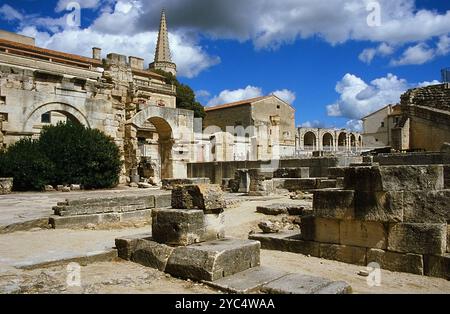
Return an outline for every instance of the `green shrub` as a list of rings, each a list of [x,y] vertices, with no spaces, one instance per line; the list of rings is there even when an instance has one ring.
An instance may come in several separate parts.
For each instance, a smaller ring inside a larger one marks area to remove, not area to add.
[[[18,191],[37,190],[41,189],[50,182],[50,179],[55,169],[51,161],[42,153],[38,141],[30,139],[22,139],[8,148],[7,153],[0,153],[0,177],[14,177],[14,184],[13,188]]]
[[[51,180],[52,184],[80,184],[87,188],[107,188],[112,187],[118,184],[121,165],[119,149],[112,138],[107,136],[99,130],[86,128],[79,124],[69,122],[65,124],[61,123],[56,126],[49,126],[44,128],[39,139],[39,143],[41,150],[55,166],[55,170],[54,175]]]

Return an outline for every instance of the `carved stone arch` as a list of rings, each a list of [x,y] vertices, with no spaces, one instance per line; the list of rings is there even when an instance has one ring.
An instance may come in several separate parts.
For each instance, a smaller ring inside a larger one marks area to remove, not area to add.
[[[76,121],[85,126],[90,128],[90,124],[86,116],[79,110],[75,107],[69,104],[58,102],[49,103],[43,104],[34,109],[27,117],[23,126],[23,130],[26,132],[33,132],[34,125],[41,124],[41,116],[48,112],[58,112],[70,118],[71,120]]]

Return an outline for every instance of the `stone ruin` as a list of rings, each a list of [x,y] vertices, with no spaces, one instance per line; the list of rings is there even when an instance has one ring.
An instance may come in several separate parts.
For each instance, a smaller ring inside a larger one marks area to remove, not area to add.
[[[450,191],[448,183],[449,166],[436,165],[420,166],[378,166],[369,162],[347,168],[334,169],[330,171],[344,176],[343,188],[319,189],[314,191],[313,209],[312,214],[306,213],[301,217],[301,232],[283,232],[275,234],[258,234],[250,235],[250,239],[261,241],[263,249],[281,250],[365,266],[372,262],[378,263],[382,269],[450,279],[450,239],[448,223],[450,219]]]
[[[12,192],[13,184],[13,178],[0,178],[0,195],[4,195],[9,194]]]
[[[201,184],[197,185],[178,185],[173,188],[171,202],[172,208],[153,209],[152,214],[152,233],[116,239],[116,245],[119,257],[128,260],[163,271],[173,276],[205,283],[215,288],[232,293],[247,293],[252,292],[277,293],[348,293],[352,290],[346,282],[334,282],[326,279],[298,274],[291,274],[260,266],[260,242],[252,240],[233,239],[225,236],[225,203],[220,185]]]

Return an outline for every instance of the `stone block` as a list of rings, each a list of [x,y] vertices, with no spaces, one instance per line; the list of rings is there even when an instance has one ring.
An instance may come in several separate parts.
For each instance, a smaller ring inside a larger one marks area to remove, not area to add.
[[[419,223],[445,223],[450,220],[450,190],[443,190],[441,191],[405,191],[403,203],[404,211],[404,222]]]
[[[250,187],[249,190],[248,195],[251,196],[268,196],[274,193],[275,192],[274,185],[274,181],[272,180],[261,180],[251,179]]]
[[[276,170],[273,175],[274,178],[309,178],[309,167],[299,167],[297,168],[281,168]]]
[[[378,222],[402,222],[404,217],[403,205],[404,197],[404,193],[396,191],[386,192],[369,192],[355,191],[355,211],[354,215],[357,220],[373,221]]]
[[[81,228],[85,227],[90,224],[97,225],[101,223],[101,214],[94,214],[92,215],[70,216],[65,217],[57,216],[51,216],[49,220],[49,224],[51,225],[53,229],[64,229],[77,228]]]
[[[422,255],[409,253],[404,254],[377,249],[367,249],[367,264],[374,262],[379,264],[381,268],[390,271],[410,273],[420,275],[424,275],[424,268],[423,259]]]
[[[115,239],[115,246],[118,252],[118,257],[125,260],[130,260],[133,253],[136,249],[138,242],[142,239],[150,240],[151,242],[152,236],[149,232],[149,234],[142,234],[120,238]]]
[[[162,194],[160,195],[156,195],[154,196],[155,200],[155,208],[163,208],[170,207],[171,205],[171,194]]]
[[[167,190],[171,190],[175,187],[179,185],[189,185],[206,184],[210,184],[210,179],[208,178],[189,178],[185,179],[163,179],[161,180],[162,186],[163,189]]]
[[[161,271],[165,271],[166,266],[169,259],[174,249],[175,248],[146,239],[138,239],[136,243],[133,247],[132,253],[130,257],[130,260],[141,265],[157,269]]]
[[[450,189],[450,165],[444,165],[444,188],[446,189]]]
[[[447,224],[408,223],[400,223],[396,224],[390,224],[389,228],[388,245],[388,250],[391,251],[404,253],[433,254],[441,255],[445,253],[446,249],[447,228]]]
[[[236,169],[235,178],[238,182],[239,180],[239,187],[238,192],[241,193],[248,193],[250,188],[250,176],[247,169],[238,169],[237,171]]]
[[[317,179],[313,178],[298,179],[292,178],[286,178],[288,179],[283,179],[283,188],[289,190],[290,192],[301,191],[305,191],[312,190],[317,188]]]
[[[355,167],[345,168],[344,189],[368,192],[395,191],[422,190],[426,191],[437,190],[442,190],[444,187],[443,165],[414,166],[408,165],[409,166]]]
[[[344,177],[340,177],[336,179],[336,188],[340,189],[344,189]]]
[[[341,167],[331,167],[327,169],[328,178],[332,179],[343,178],[345,174],[345,168]]]
[[[340,244],[340,224],[339,220],[322,218],[311,216],[305,216],[307,217],[302,217],[300,226],[301,230],[302,239],[308,241],[313,241],[327,243],[331,243]]]
[[[313,203],[313,211],[315,216],[324,218],[341,219],[353,219],[355,210],[354,206],[354,191],[344,190],[318,190],[313,192],[314,196]]]
[[[304,241],[301,236],[298,232],[288,231],[290,232],[285,231],[275,234],[263,234],[259,233],[250,235],[248,239],[259,241],[262,249],[279,251],[288,252],[319,257],[319,243],[311,241]]]
[[[140,210],[128,212],[121,213],[120,216],[120,222],[134,222],[151,223],[152,219],[152,209],[149,209],[145,210]]]
[[[351,293],[351,288],[346,282],[334,282],[324,278],[300,274],[290,274],[271,282],[263,286],[261,290],[262,292],[270,294],[296,294],[300,295],[305,294],[346,294]]]
[[[152,232],[153,240],[159,243],[171,245],[180,245],[185,246],[201,242],[205,232],[204,219],[204,214],[202,210],[163,209],[156,209],[152,211]]]
[[[366,265],[366,248],[351,246],[331,244],[320,244],[319,251],[320,249],[320,258],[322,258],[330,260],[334,260],[346,263],[361,265]]]
[[[219,214],[205,214],[204,217],[204,224],[205,230],[204,234],[201,239],[203,241],[211,241],[225,238],[225,216],[224,212]]]
[[[318,179],[317,182],[317,189],[329,189],[333,188],[333,189],[337,187],[337,180],[333,179]]]
[[[172,201],[171,199],[172,208],[181,209],[197,209],[202,210],[206,213],[221,213],[226,206],[222,191],[219,185],[209,185],[192,185],[176,186],[172,192]]]
[[[256,212],[267,215],[272,215],[274,216],[284,214],[293,215],[297,215],[301,216],[302,215],[306,212],[310,212],[311,208],[310,207],[305,205],[285,204],[270,204],[272,205],[261,206],[257,206]]]
[[[372,248],[387,249],[387,229],[383,223],[376,222],[372,222],[356,220],[340,220],[340,244],[352,246],[364,247],[368,248]]]
[[[173,276],[185,279],[212,281],[238,273],[253,267],[260,266],[260,243],[256,241],[232,239],[223,239],[184,247],[179,247],[175,248],[168,261],[165,271]]]
[[[288,274],[287,272],[279,270],[269,268],[265,267],[255,267],[236,274],[218,280],[214,282],[204,282],[214,288],[225,292],[239,294],[246,294],[256,292],[264,285],[272,281],[280,278]]]
[[[13,178],[0,178],[0,195],[4,195],[9,194],[12,192],[13,184]]]
[[[450,254],[446,254],[441,256],[429,255],[425,255],[424,257],[425,271],[425,275],[433,277],[443,278],[450,281]]]

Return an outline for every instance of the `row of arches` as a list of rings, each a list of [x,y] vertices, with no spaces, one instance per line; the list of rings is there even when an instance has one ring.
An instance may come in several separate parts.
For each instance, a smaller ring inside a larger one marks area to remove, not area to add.
[[[298,136],[296,146],[297,151],[311,152],[316,151],[341,152],[356,152],[360,150],[362,146],[362,136],[358,133],[343,130],[335,131],[337,130],[315,129],[304,129],[300,128]]]

